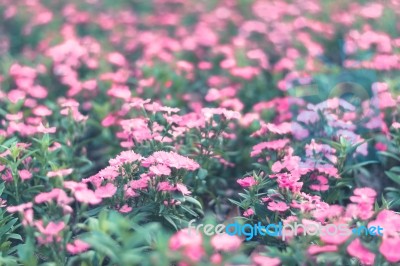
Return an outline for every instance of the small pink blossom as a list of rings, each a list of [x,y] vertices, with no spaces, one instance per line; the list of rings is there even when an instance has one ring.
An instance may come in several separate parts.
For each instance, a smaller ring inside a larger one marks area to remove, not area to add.
[[[79,239],[75,239],[73,243],[68,243],[66,246],[67,251],[73,255],[81,253],[88,250],[90,247],[90,245],[83,241]]]
[[[132,211],[132,207],[131,207],[126,204],[122,206],[119,210],[119,212],[124,213],[128,213]]]
[[[251,187],[257,184],[258,184],[258,183],[253,176],[248,176],[250,177],[246,177],[242,179],[237,180],[237,183],[241,186],[245,188],[246,187]]]
[[[24,170],[19,170],[18,172],[20,177],[23,181],[28,180],[32,178],[32,176],[31,172],[27,171],[29,170],[22,169]]]
[[[243,215],[243,216],[248,217],[254,214],[255,213],[253,209],[250,208],[244,212]]]

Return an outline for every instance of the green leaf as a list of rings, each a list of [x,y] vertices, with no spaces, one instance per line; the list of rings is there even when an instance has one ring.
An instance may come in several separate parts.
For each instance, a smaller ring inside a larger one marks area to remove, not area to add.
[[[392,180],[398,184],[400,184],[400,175],[398,175],[389,171],[385,171],[385,174]]]
[[[200,168],[198,172],[198,178],[202,180],[205,179],[208,174],[208,171],[206,169]]]

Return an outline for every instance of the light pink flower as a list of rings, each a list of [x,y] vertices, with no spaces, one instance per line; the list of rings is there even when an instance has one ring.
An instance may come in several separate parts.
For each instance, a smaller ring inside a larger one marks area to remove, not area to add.
[[[56,127],[47,128],[41,123],[37,128],[37,132],[42,133],[55,133],[56,131]]]
[[[172,236],[169,241],[169,247],[172,251],[176,251],[181,250],[185,256],[194,262],[198,262],[203,256],[205,252],[202,246],[202,235],[195,230],[184,229],[179,231]]]
[[[169,167],[162,164],[156,164],[158,165],[154,165],[149,168],[149,171],[154,174],[158,176],[165,175],[170,175],[171,173],[171,169]]]
[[[108,183],[104,186],[102,186],[96,189],[95,191],[95,195],[99,198],[110,198],[116,193],[117,189],[117,188],[114,184],[110,183]]]
[[[213,236],[211,240],[211,244],[216,251],[233,252],[239,249],[242,242],[242,241],[238,236],[234,235],[233,236],[223,233],[225,234],[218,234]]]
[[[142,161],[142,165],[145,167],[149,167],[154,164],[162,164],[168,167],[172,168],[181,169],[185,169],[191,171],[197,170],[200,167],[198,163],[193,160],[173,152],[158,151],[154,153],[150,156],[151,157],[146,158]]]
[[[51,178],[52,177],[61,177],[69,175],[73,172],[73,169],[71,168],[67,169],[59,169],[54,171],[50,171],[47,173],[47,177]]]
[[[177,184],[176,185],[176,190],[180,191],[183,195],[190,195],[191,193],[186,186],[186,185],[179,183]]]
[[[254,266],[277,266],[281,265],[281,262],[279,258],[273,258],[265,256],[259,255],[257,254],[252,257],[252,260],[254,264]]]
[[[367,187],[363,188],[356,188],[353,193],[355,195],[350,197],[350,200],[355,203],[368,203],[373,204],[375,200],[376,195],[377,195],[376,191],[371,188]]]

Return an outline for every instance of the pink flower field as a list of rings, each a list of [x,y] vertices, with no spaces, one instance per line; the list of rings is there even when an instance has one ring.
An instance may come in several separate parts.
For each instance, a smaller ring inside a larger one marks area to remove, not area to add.
[[[193,266],[197,265],[296,266],[400,265],[400,0],[371,1],[281,0],[0,0],[0,265],[86,266],[95,265]]]

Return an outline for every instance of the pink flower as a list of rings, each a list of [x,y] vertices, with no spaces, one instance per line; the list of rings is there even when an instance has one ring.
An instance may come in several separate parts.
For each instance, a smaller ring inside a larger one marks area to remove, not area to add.
[[[257,254],[252,257],[252,260],[254,264],[254,266],[277,266],[281,265],[281,262],[279,258],[273,258],[265,256],[264,256]]]
[[[257,184],[258,183],[254,178],[253,176],[248,176],[250,177],[246,177],[242,179],[237,180],[237,182],[240,186],[245,187],[251,187]]]
[[[168,181],[164,181],[159,183],[157,188],[159,192],[160,191],[174,191],[175,189],[175,187],[171,185]]]
[[[73,255],[81,253],[89,249],[90,247],[90,245],[83,241],[78,239],[77,239],[72,243],[68,243],[66,246],[67,251]]]
[[[276,140],[267,142],[262,142],[254,146],[253,148],[250,156],[253,157],[257,156],[258,155],[265,149],[276,150],[280,150],[282,149],[290,142],[289,139],[278,139],[280,140]]]
[[[56,131],[56,127],[47,128],[41,123],[37,128],[37,132],[42,133],[55,133]]]
[[[173,152],[158,151],[154,153],[150,156],[151,157],[145,158],[142,162],[143,167],[148,167],[153,164],[162,164],[168,167],[172,168],[181,169],[185,169],[191,171],[197,170],[200,167],[198,163],[193,160]]]
[[[113,159],[110,159],[109,162],[111,166],[119,166],[126,163],[132,163],[138,161],[139,161],[143,158],[142,157],[140,154],[136,154],[136,153],[130,150],[131,151],[124,151],[122,152]]]
[[[70,203],[74,200],[72,198],[68,197],[64,190],[57,188],[55,188],[49,192],[43,192],[39,194],[35,197],[35,203],[40,204],[45,202],[49,202],[54,199],[58,201],[56,202],[60,205],[65,205]]]
[[[117,52],[113,52],[108,55],[108,61],[113,64],[121,67],[127,64],[127,60],[125,58],[122,54]]]
[[[357,238],[358,239],[353,240],[347,248],[347,252],[352,256],[355,257],[360,260],[361,263],[366,265],[370,265],[374,264],[375,256],[375,254],[370,251],[362,245],[361,241]]]
[[[0,198],[0,208],[2,208],[6,206],[7,201],[5,200]]]
[[[154,165],[149,168],[150,172],[158,176],[165,175],[169,175],[171,174],[171,170],[170,168],[166,166],[161,164],[156,164],[158,165]]]
[[[338,251],[338,247],[335,245],[324,245],[326,246],[310,245],[308,249],[308,253],[311,255],[320,254],[318,253],[334,252]]]
[[[371,188],[367,187],[363,188],[356,188],[353,193],[355,195],[350,197],[350,200],[355,203],[368,203],[373,204],[375,200],[376,195],[377,195],[376,191]]]
[[[394,122],[392,125],[393,128],[396,129],[400,129],[400,123],[398,122]]]
[[[16,206],[11,206],[7,207],[7,209],[6,210],[11,213],[20,212],[21,214],[24,210],[29,209],[33,207],[33,203],[32,202],[28,202],[28,203],[21,204]]]
[[[132,207],[131,207],[126,204],[122,206],[119,210],[119,212],[123,213],[127,213],[132,211]]]
[[[67,169],[59,169],[54,171],[50,171],[47,173],[47,177],[51,178],[52,177],[61,177],[69,175],[73,172],[73,169],[71,168]]]
[[[169,248],[173,251],[181,250],[184,256],[194,262],[198,262],[203,256],[205,252],[202,246],[202,236],[198,231],[194,230],[189,231],[188,229],[184,229],[179,231],[172,236],[169,241]]]
[[[50,116],[52,113],[52,111],[48,108],[45,106],[41,105],[36,107],[35,107],[32,112],[37,116]]]
[[[349,237],[348,235],[341,235],[339,234],[333,235],[324,234],[320,236],[320,239],[326,244],[339,245],[345,243],[346,241]]]
[[[244,212],[243,215],[243,216],[248,217],[254,214],[255,213],[253,209],[250,208]]]
[[[176,185],[176,190],[180,191],[183,195],[190,195],[191,193],[188,189],[184,184],[179,183],[177,184]]]
[[[216,251],[233,252],[239,249],[242,242],[242,241],[238,236],[234,235],[233,236],[223,233],[225,234],[218,234],[212,237],[211,242],[211,244]]]
[[[110,183],[108,183],[104,186],[102,186],[96,189],[95,191],[95,195],[99,198],[110,198],[116,193],[117,189],[117,188],[114,184]]]
[[[386,151],[387,149],[387,145],[381,142],[377,142],[375,145],[375,149],[379,151]]]
[[[88,189],[83,189],[85,190],[79,190],[75,191],[74,195],[77,201],[87,204],[95,205],[101,202],[101,198],[96,195],[92,190]]]
[[[65,225],[63,221],[55,223],[56,222],[49,222],[44,228],[43,223],[41,220],[35,223],[35,225],[38,230],[42,235],[38,237],[38,240],[39,244],[46,244],[54,242],[52,241],[58,242],[61,240],[61,236],[59,236],[59,234],[65,227]]]
[[[284,202],[273,202],[275,201],[268,203],[268,208],[269,210],[274,211],[283,212],[289,209],[289,206]]]
[[[27,180],[31,179],[32,175],[29,171],[24,169],[25,170],[20,170],[18,171],[19,175],[22,180]]]
[[[318,181],[318,184],[312,184],[310,185],[310,189],[317,191],[327,191],[329,189],[328,180],[326,177],[320,175],[312,178]]]
[[[138,180],[134,180],[130,181],[129,186],[133,189],[144,189],[148,187],[149,178],[141,178]]]
[[[391,263],[396,263],[400,261],[400,254],[399,250],[400,244],[400,238],[398,234],[395,233],[391,236],[385,236],[382,238],[382,242],[379,248],[380,253],[385,257],[385,259]]]

